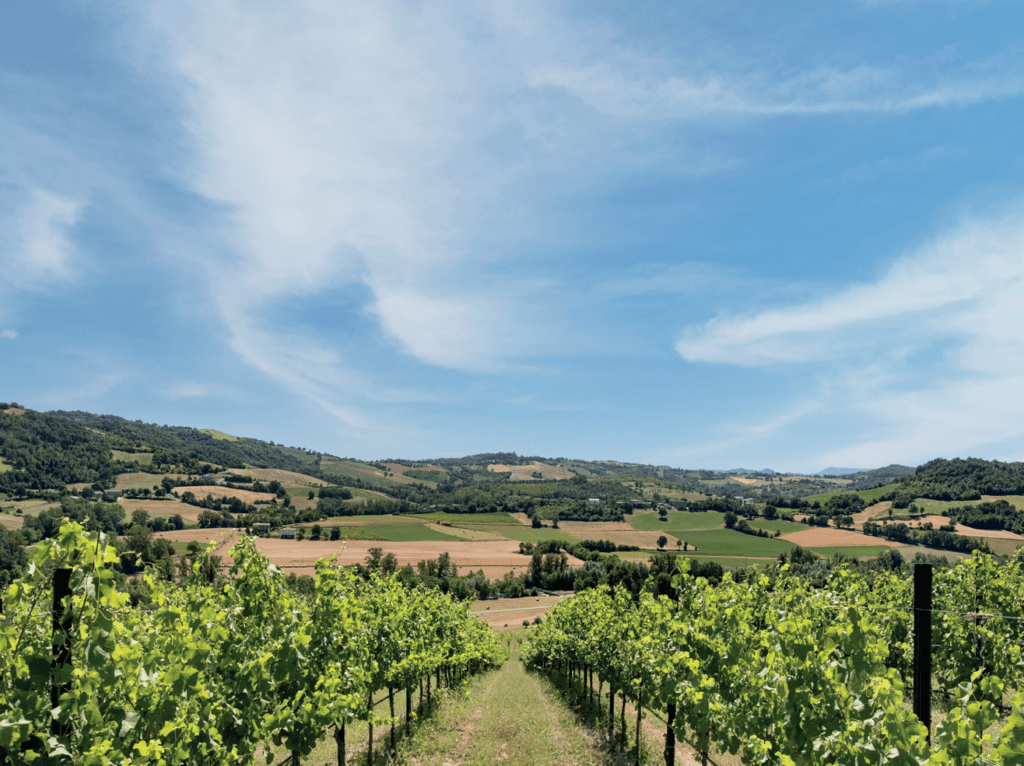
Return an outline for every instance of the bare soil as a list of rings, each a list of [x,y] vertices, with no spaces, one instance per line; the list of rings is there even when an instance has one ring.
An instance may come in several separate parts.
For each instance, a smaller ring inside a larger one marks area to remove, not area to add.
[[[903,544],[876,537],[848,530],[842,530],[831,528],[811,528],[781,535],[781,539],[788,541],[803,547],[833,547],[876,546],[899,547]]]

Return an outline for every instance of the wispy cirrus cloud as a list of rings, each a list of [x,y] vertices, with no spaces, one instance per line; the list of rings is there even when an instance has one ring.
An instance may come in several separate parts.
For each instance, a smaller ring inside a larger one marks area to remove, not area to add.
[[[8,340],[16,340],[19,336],[18,331],[13,329],[5,329],[0,332],[0,338]]]
[[[686,361],[774,368],[804,366],[822,382],[814,406],[801,414],[862,417],[866,435],[820,457],[822,463],[859,464],[929,459],[937,448],[962,451],[1024,436],[1024,331],[1024,216],[1016,214],[998,219],[967,219],[914,252],[906,254],[874,282],[856,285],[824,298],[746,316],[722,316],[685,330],[676,348]],[[757,438],[757,426],[746,431]]]
[[[4,273],[4,283],[10,288],[25,290],[40,290],[61,282],[74,281],[82,264],[71,237],[72,230],[79,219],[82,206],[80,201],[36,187],[27,193],[24,200],[3,222],[6,233],[0,240],[0,266]]]

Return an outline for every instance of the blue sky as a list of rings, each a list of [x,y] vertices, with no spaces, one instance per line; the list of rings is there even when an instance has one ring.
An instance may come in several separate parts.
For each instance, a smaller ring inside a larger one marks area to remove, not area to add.
[[[822,3],[296,2],[157,1],[142,3],[17,2],[0,6],[0,396],[36,409],[83,409],[152,422],[206,427],[364,459],[449,456],[492,451],[702,467],[792,470],[915,464],[937,457],[1024,459],[1024,8],[1017,2],[878,0]]]

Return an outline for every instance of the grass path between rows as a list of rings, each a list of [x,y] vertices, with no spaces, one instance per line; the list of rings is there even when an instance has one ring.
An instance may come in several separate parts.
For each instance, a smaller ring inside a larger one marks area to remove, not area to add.
[[[481,766],[505,763],[526,766],[594,766],[613,763],[612,758],[597,745],[577,723],[574,713],[562,701],[545,679],[526,672],[518,658],[518,644],[512,641],[512,657],[499,669],[472,681],[464,692],[451,699],[438,710],[433,720],[417,732],[400,753],[397,762],[411,766]]]

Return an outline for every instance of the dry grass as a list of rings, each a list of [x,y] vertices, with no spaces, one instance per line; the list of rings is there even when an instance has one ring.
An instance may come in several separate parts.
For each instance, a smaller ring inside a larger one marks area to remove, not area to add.
[[[248,476],[261,482],[278,481],[285,484],[305,486],[328,486],[329,482],[300,473],[278,469],[229,469],[227,473],[242,476]]]
[[[152,517],[168,518],[173,515],[178,514],[187,522],[196,523],[199,515],[204,509],[175,501],[147,500],[119,498],[118,502],[124,509],[129,519],[135,510],[144,510]]]
[[[173,491],[176,495],[180,496],[187,492],[191,491],[197,498],[202,499],[211,494],[215,499],[222,498],[237,498],[243,502],[251,504],[259,501],[268,502],[276,496],[271,493],[262,493],[213,485],[204,486],[186,486],[176,487]]]
[[[510,481],[517,481],[559,480],[572,478],[574,474],[564,469],[540,463],[534,463],[524,466],[518,466],[495,464],[488,465],[487,470],[491,472],[511,473]],[[541,475],[541,479],[537,479],[532,474],[538,471]]]
[[[151,488],[155,486],[160,486],[161,482],[164,477],[169,477],[174,480],[186,479],[188,475],[182,474],[156,474],[140,472],[118,474],[115,490],[120,490],[135,489],[135,490]]]
[[[23,516],[6,513],[0,513],[0,525],[6,529],[20,529],[23,525]]]
[[[257,538],[255,541],[258,549],[274,564],[312,574],[315,560],[337,556],[338,564],[347,565],[365,562],[369,549],[380,548],[386,553],[394,553],[400,566],[407,564],[415,566],[419,561],[436,559],[441,553],[447,552],[461,572],[483,570],[488,579],[498,579],[508,572],[521,572],[530,564],[530,557],[518,553],[518,543],[513,541],[427,541],[405,542],[355,540],[341,541],[286,540],[278,538]],[[583,562],[569,556],[569,566],[581,567]]]

